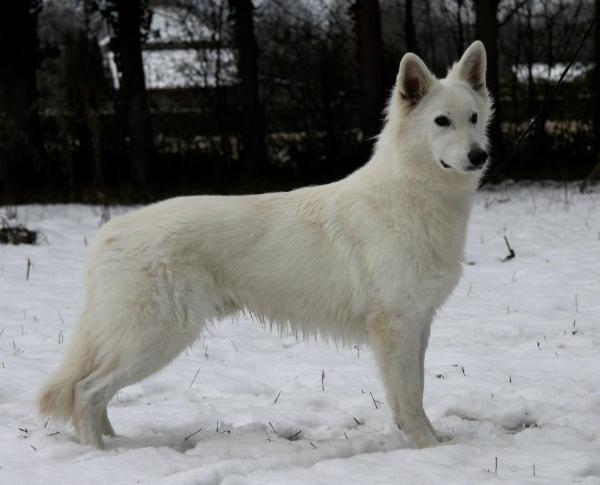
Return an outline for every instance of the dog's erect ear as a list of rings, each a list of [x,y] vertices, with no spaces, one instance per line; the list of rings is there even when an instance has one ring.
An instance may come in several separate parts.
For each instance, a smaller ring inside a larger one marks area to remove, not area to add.
[[[405,100],[411,104],[417,104],[429,90],[435,79],[423,61],[416,55],[412,53],[408,53],[401,59],[397,80],[397,87],[403,100]]]
[[[459,62],[453,67],[452,72],[457,78],[468,83],[475,91],[480,91],[484,89],[486,85],[486,70],[487,60],[485,48],[482,42],[478,40],[470,45],[464,53]]]

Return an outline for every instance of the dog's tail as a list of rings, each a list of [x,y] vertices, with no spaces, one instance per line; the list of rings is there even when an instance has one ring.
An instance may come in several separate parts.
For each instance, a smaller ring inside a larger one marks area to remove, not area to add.
[[[92,367],[92,361],[90,348],[81,332],[77,329],[74,337],[68,348],[65,356],[59,367],[50,377],[40,392],[38,398],[38,408],[41,415],[63,422],[69,422],[73,415],[75,395],[75,387],[77,383],[89,375]]]

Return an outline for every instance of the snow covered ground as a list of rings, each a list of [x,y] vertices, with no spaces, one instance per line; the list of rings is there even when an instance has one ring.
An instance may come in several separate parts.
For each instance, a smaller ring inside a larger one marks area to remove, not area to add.
[[[18,207],[18,220],[45,234],[45,241],[36,246],[0,246],[0,484],[127,483],[221,484],[342,484],[555,483],[600,483],[600,190],[581,196],[574,187],[506,186],[479,193],[470,227],[463,280],[435,322],[427,356],[425,406],[435,426],[455,434],[451,443],[427,450],[413,450],[393,424],[373,357],[368,347],[344,348],[322,342],[296,340],[292,335],[271,333],[245,318],[220,323],[166,369],[142,383],[122,390],[108,408],[119,438],[107,439],[107,452],[78,445],[70,427],[46,421],[35,413],[34,398],[43,380],[54,369],[72,333],[73,323],[82,303],[82,267],[85,245],[99,228],[100,208],[77,205]],[[508,253],[503,235],[517,253],[515,259],[501,261]],[[26,280],[27,260],[33,265]],[[113,215],[126,209],[112,209]]]

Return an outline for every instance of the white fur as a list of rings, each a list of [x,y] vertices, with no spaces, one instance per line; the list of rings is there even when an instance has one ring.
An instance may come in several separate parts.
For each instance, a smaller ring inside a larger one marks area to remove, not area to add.
[[[171,199],[112,220],[101,229],[88,254],[85,305],[65,360],[39,396],[42,414],[73,421],[81,442],[103,447],[102,434],[114,435],[105,406],[121,387],[139,381],[159,370],[196,339],[208,322],[245,310],[265,322],[291,328],[304,335],[318,334],[345,341],[368,340],[374,347],[388,391],[388,399],[396,421],[417,447],[433,446],[440,440],[423,410],[423,364],[432,318],[459,280],[472,193],[476,189],[481,171],[466,171],[466,153],[473,142],[486,147],[486,124],[492,111],[485,86],[485,52],[481,43],[476,41],[444,80],[436,80],[417,56],[408,53],[403,59],[387,112],[387,120],[370,161],[355,173],[336,183],[281,193],[234,197],[202,196]],[[432,120],[442,112],[455,122],[443,132]],[[479,113],[479,126],[472,126],[468,121],[473,110]],[[450,169],[440,166],[440,158],[452,164]]]

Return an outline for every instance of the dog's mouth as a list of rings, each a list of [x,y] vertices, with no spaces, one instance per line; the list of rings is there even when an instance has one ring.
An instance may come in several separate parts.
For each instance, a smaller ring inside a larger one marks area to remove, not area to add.
[[[461,170],[455,168],[446,163],[444,160],[440,159],[440,163],[441,165],[444,169],[453,170],[457,170],[467,172],[473,172],[478,171],[483,169],[483,167],[477,167],[472,165],[465,168]]]

